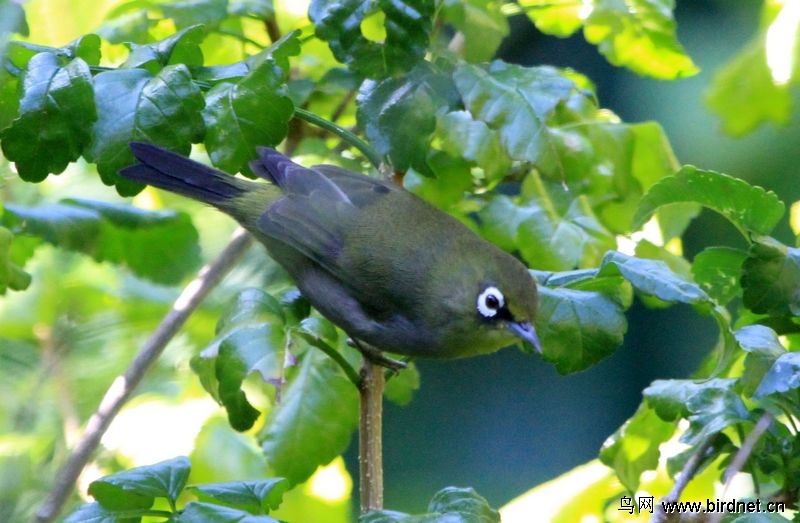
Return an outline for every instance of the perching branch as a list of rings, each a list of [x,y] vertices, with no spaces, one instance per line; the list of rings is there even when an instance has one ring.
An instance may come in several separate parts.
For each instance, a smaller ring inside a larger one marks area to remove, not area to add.
[[[763,434],[770,426],[774,418],[772,414],[768,412],[764,412],[757,422],[750,433],[746,436],[739,449],[731,461],[723,476],[725,482],[725,486],[723,492],[726,492],[733,477],[740,472],[753,452],[755,446]],[[708,519],[708,523],[719,523],[725,514],[722,512],[717,512],[709,515]]]
[[[385,383],[384,368],[370,358],[365,356],[361,372],[361,380],[359,388],[360,398],[359,443],[360,510],[362,514],[383,508],[382,419],[383,396]]]
[[[36,522],[49,523],[56,518],[73,489],[80,474],[98,446],[102,437],[113,420],[130,397],[146,373],[191,314],[228,271],[232,268],[251,242],[251,236],[240,227],[234,234],[230,242],[215,260],[201,269],[197,277],[186,286],[151,336],[144,345],[123,375],[117,377],[110,386],[96,411],[89,420],[82,436],[62,467],[56,475],[53,488],[36,513]]]
[[[712,444],[713,436],[708,438],[702,443],[694,454],[688,459],[683,468],[676,478],[675,484],[668,494],[657,505],[651,523],[664,523],[668,521],[668,517],[663,508],[665,504],[676,503],[680,498],[681,494],[691,480],[696,474],[706,455]]]

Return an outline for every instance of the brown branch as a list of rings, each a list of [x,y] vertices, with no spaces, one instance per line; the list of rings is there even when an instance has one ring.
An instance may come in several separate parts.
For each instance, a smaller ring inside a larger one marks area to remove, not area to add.
[[[359,387],[360,397],[359,447],[360,505],[362,514],[383,508],[383,473],[382,450],[382,418],[383,396],[385,381],[383,367],[365,355],[363,366],[361,370],[361,382]]]
[[[112,421],[130,397],[148,370],[195,309],[242,255],[251,242],[251,237],[242,229],[238,229],[227,246],[213,262],[202,268],[195,279],[186,286],[156,329],[141,349],[123,375],[117,377],[110,386],[96,411],[89,420],[82,436],[55,477],[53,488],[36,513],[36,522],[49,523],[56,518],[71,493],[80,474],[99,445],[102,437]]]
[[[734,476],[742,470],[753,451],[755,446],[763,434],[769,427],[774,419],[772,414],[768,412],[764,412],[755,425],[752,430],[745,438],[736,454],[734,456],[723,476],[725,483],[723,491],[723,498]],[[708,515],[707,523],[719,523],[725,514],[724,512],[718,512]]]
[[[675,484],[668,494],[660,500],[655,510],[651,523],[666,523],[669,519],[663,508],[664,504],[675,503],[680,499],[681,494],[691,480],[696,474],[712,443],[713,436],[708,438],[702,443],[694,454],[688,459],[683,468],[676,478]]]

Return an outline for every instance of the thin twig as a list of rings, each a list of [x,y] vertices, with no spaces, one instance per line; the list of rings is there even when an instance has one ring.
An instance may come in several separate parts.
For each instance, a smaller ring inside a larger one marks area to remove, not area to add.
[[[651,520],[651,523],[664,523],[668,521],[668,517],[664,510],[664,504],[677,503],[683,491],[697,472],[703,461],[712,443],[713,436],[708,438],[701,444],[697,450],[686,462],[683,468],[677,477],[675,483],[670,491],[657,505],[654,515]]]
[[[753,451],[755,446],[763,434],[770,426],[774,418],[770,412],[764,412],[755,425],[752,430],[745,438],[740,447],[725,472],[723,477],[725,482],[722,498],[724,498],[727,491],[734,476],[742,470]],[[724,512],[716,512],[709,515],[707,519],[708,523],[719,523],[725,514]]]
[[[186,286],[164,318],[136,356],[124,374],[116,378],[107,391],[99,406],[88,422],[85,431],[56,476],[53,488],[36,513],[36,522],[49,523],[56,518],[71,493],[80,474],[96,449],[110,424],[166,346],[201,302],[231,268],[251,243],[251,236],[242,229],[238,229],[227,246],[213,262],[202,268],[195,279]]]
[[[362,514],[383,508],[383,473],[382,450],[382,418],[383,396],[385,381],[383,367],[365,356],[361,372],[361,382],[359,387],[360,397],[359,447],[360,507]]]
[[[377,168],[382,162],[380,155],[368,144],[352,132],[307,110],[300,107],[295,107],[295,116],[303,120],[326,130],[338,136],[356,148]]]

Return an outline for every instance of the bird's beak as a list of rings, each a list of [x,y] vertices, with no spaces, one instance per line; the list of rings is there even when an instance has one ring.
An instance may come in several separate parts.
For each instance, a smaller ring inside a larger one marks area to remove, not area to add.
[[[540,355],[542,352],[541,344],[535,329],[531,323],[527,322],[518,322],[512,321],[507,324],[509,330],[524,341],[529,342]]]

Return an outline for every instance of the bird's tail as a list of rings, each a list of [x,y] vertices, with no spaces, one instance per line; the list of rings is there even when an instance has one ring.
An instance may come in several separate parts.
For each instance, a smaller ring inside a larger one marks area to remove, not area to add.
[[[130,147],[134,155],[140,163],[122,169],[119,173],[123,177],[195,199],[212,205],[224,207],[227,201],[239,197],[253,188],[252,183],[211,168],[180,155],[156,146],[140,142],[131,142]]]

